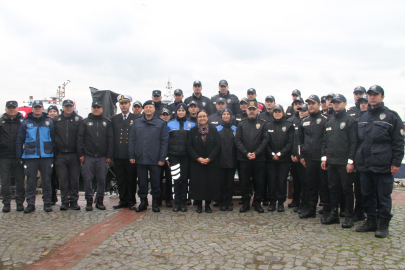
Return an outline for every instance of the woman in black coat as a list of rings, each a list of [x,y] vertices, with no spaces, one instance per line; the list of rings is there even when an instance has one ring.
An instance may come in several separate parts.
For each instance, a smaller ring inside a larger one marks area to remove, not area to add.
[[[192,128],[188,137],[187,146],[188,151],[191,158],[190,177],[190,198],[194,200],[197,204],[197,213],[202,213],[202,200],[205,200],[205,211],[208,213],[212,213],[210,206],[211,200],[219,200],[220,196],[219,169],[220,138],[216,128],[208,126],[208,114],[204,109],[198,112],[197,117],[198,125]]]

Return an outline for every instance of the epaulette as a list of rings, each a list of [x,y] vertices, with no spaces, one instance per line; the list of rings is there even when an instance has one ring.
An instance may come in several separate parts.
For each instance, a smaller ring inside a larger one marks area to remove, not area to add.
[[[258,119],[262,121],[264,122],[268,122],[267,121],[261,118]]]
[[[322,116],[326,119],[328,119],[328,117],[322,114],[320,115]]]
[[[240,122],[242,122],[246,120],[247,119],[249,118],[243,118],[245,119],[241,119]]]
[[[300,120],[302,121],[307,119],[310,115],[307,116]]]
[[[105,119],[109,121],[110,123],[111,121],[111,119],[104,117],[102,118]]]

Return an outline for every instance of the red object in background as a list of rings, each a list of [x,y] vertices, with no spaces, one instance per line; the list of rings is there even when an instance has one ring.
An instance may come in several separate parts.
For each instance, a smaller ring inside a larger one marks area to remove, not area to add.
[[[23,107],[18,107],[18,111],[21,113],[24,118],[26,118],[28,113],[32,112],[32,107],[28,106],[21,106]]]

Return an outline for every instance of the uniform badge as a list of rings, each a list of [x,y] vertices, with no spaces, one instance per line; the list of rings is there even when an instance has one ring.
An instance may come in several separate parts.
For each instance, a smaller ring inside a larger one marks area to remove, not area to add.
[[[343,122],[341,123],[340,124],[340,129],[344,129],[346,125],[346,124],[347,123]]]
[[[304,121],[303,126],[309,126],[310,124],[310,122],[308,121],[306,122],[305,123]]]
[[[241,121],[241,118],[236,118],[236,121]]]
[[[29,127],[33,127],[33,124],[31,123],[29,124],[27,124],[28,129]]]
[[[258,123],[256,125],[257,130],[258,129],[259,129],[261,125]]]
[[[130,120],[130,125],[132,125],[133,124],[133,120]]]
[[[328,131],[332,130],[332,127],[328,127],[327,129],[326,127],[326,131]]]
[[[404,136],[404,129],[401,129],[400,132],[401,135]]]
[[[284,132],[286,131],[286,127],[284,125],[282,128],[283,133]]]
[[[93,126],[93,122],[88,122],[88,126]]]
[[[2,121],[3,125],[5,122],[6,121]]]
[[[45,121],[45,125],[48,126],[50,125],[50,122],[49,121]]]
[[[188,127],[190,128],[191,127],[191,123],[188,123],[187,126]]]
[[[386,115],[383,113],[382,114],[381,113],[379,117],[381,120],[385,119]]]
[[[275,131],[273,130],[268,130],[269,133],[273,133]]]
[[[320,124],[322,120],[321,118],[318,118],[316,121],[317,124]]]
[[[79,121],[79,116],[75,116],[75,121]]]
[[[106,126],[107,124],[108,123],[104,121],[102,122],[103,126]]]
[[[227,99],[227,103],[231,103],[231,99]]]
[[[59,118],[58,117],[57,121],[61,121],[63,119]]]
[[[202,102],[202,105],[205,106],[206,106],[206,102]]]

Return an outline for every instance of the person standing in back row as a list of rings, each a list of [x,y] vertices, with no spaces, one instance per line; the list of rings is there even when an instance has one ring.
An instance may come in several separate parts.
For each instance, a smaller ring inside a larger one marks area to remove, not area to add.
[[[219,85],[219,90],[218,94],[211,97],[211,101],[213,105],[214,112],[216,112],[221,111],[216,108],[216,103],[218,99],[219,98],[223,98],[225,101],[227,106],[225,107],[230,108],[234,115],[240,113],[239,102],[239,98],[235,95],[230,93],[229,90],[228,82],[225,80],[220,80]]]
[[[202,85],[201,81],[198,81],[198,80],[193,82],[193,95],[185,99],[184,103],[190,106],[191,102],[195,101],[197,106],[199,107],[199,111],[204,110],[208,113],[208,116],[213,114],[215,112],[214,111],[211,100],[209,98],[202,95]]]

